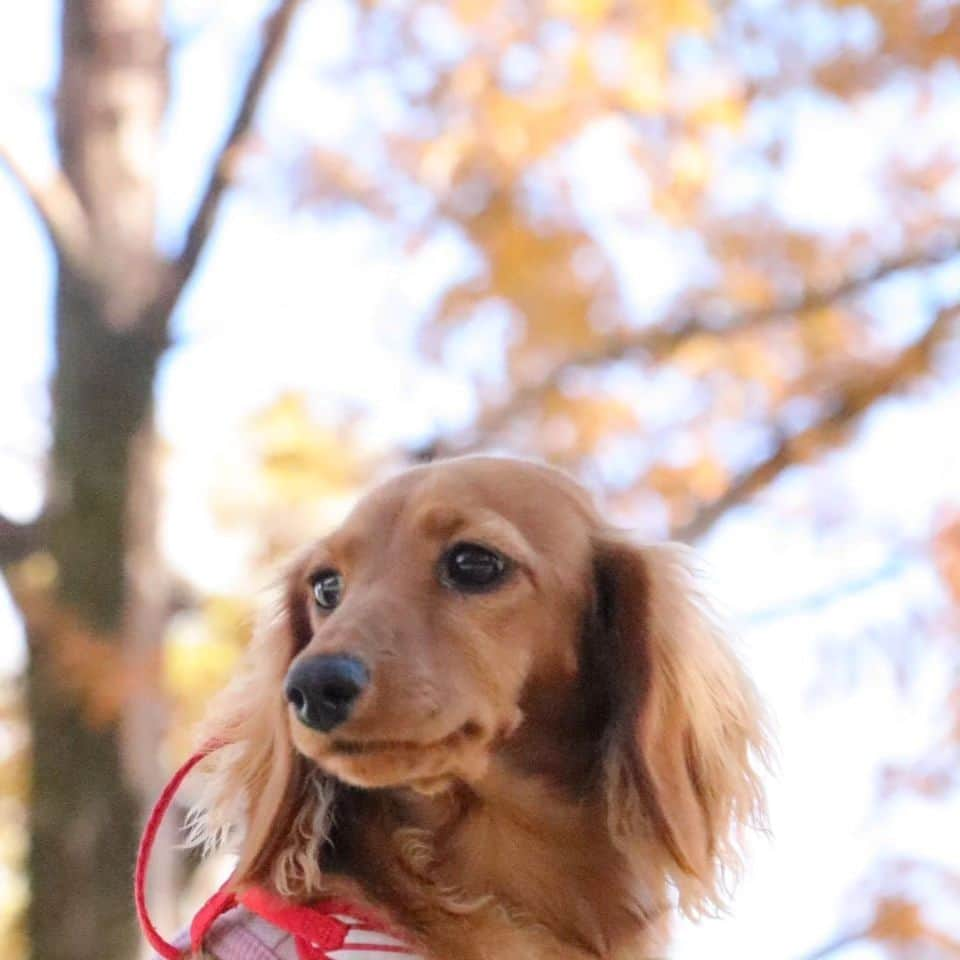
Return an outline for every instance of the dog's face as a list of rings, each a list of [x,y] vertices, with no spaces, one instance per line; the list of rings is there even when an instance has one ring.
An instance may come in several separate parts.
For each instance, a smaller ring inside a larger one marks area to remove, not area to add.
[[[279,891],[292,895],[313,896],[322,883],[322,847],[342,782],[360,788],[409,788],[429,795],[460,781],[494,803],[528,777],[554,791],[555,802],[588,805],[629,870],[674,886],[680,906],[691,913],[723,902],[723,872],[737,867],[739,828],[763,815],[762,793],[755,762],[766,746],[762,716],[753,690],[698,589],[687,552],[676,546],[638,546],[603,524],[585,491],[556,470],[515,459],[467,458],[416,468],[391,480],[363,499],[341,527],[308,549],[289,570],[280,609],[257,632],[245,667],[214,708],[208,736],[233,746],[215,755],[211,794],[198,815],[199,836],[241,835],[237,881],[268,878]]]
[[[364,498],[341,527],[312,547],[291,576],[288,601],[293,625],[293,658],[286,680],[290,734],[296,749],[338,779],[362,787],[409,785],[427,793],[443,787],[453,779],[476,780],[484,774],[491,752],[511,737],[523,721],[523,693],[531,687],[563,688],[578,672],[583,609],[590,599],[591,536],[597,522],[585,493],[558,472],[524,462],[476,458],[405,473]]]

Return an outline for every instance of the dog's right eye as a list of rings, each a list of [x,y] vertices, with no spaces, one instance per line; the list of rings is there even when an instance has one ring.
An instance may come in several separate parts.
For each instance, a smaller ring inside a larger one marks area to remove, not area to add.
[[[340,603],[343,587],[343,576],[335,570],[327,570],[319,573],[313,578],[312,587],[314,598],[318,606],[327,610],[333,609]]]
[[[508,561],[500,554],[478,544],[462,542],[456,544],[446,552],[441,561],[440,567],[442,580],[449,586],[468,592],[479,592],[492,589],[500,583],[509,571]]]

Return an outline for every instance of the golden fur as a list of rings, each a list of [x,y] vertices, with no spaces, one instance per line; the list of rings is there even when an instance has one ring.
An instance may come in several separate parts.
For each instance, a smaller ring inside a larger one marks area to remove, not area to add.
[[[584,490],[555,469],[517,460],[475,456],[416,468],[390,480],[363,499],[339,530],[310,547],[288,568],[276,606],[257,631],[243,667],[215,704],[204,734],[229,744],[208,759],[205,789],[192,820],[195,841],[237,849],[236,884],[262,883],[297,901],[340,894],[373,906],[409,932],[425,955],[437,960],[643,958],[662,952],[672,907],[692,916],[722,908],[738,867],[742,829],[763,821],[763,799],[758,771],[768,749],[758,699],[696,584],[689,552],[681,546],[638,546],[603,523]],[[282,696],[284,678],[295,657],[346,652],[370,665],[372,684],[345,725],[325,734],[299,724]],[[437,558],[455,540],[486,544],[512,559],[515,573],[494,592],[464,597],[438,581]],[[310,573],[332,565],[345,576],[344,598],[331,614],[311,603]]]

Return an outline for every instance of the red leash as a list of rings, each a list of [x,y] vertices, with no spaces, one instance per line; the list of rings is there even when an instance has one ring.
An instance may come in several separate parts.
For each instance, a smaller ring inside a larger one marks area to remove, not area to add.
[[[140,842],[135,869],[134,892],[137,915],[146,939],[162,960],[184,960],[193,951],[199,951],[206,935],[219,917],[239,904],[276,926],[294,935],[298,956],[303,960],[326,960],[329,950],[338,950],[348,945],[354,949],[417,959],[403,935],[370,911],[339,899],[326,899],[310,905],[290,903],[263,888],[251,887],[239,892],[230,889],[231,878],[205,903],[195,916],[190,926],[190,950],[182,951],[162,937],[149,917],[145,894],[146,876],[150,858],[161,823],[184,779],[199,762],[224,743],[212,741],[195,753],[178,769],[160,795],[148,819]],[[389,941],[382,940],[385,933]]]
[[[146,902],[146,873],[154,844],[163,819],[177,791],[185,778],[198,763],[222,744],[213,742],[205,745],[188,759],[176,772],[162,792],[150,814],[141,839],[137,855],[134,879],[134,897],[138,919],[145,936],[155,951],[166,960],[182,960],[183,954],[180,950],[163,938],[150,919]],[[220,912],[229,908],[224,904],[220,904]]]

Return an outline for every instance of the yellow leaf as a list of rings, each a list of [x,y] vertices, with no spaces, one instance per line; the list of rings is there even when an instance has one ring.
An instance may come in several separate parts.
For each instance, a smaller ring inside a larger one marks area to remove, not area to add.
[[[591,87],[595,85],[597,73],[592,50],[587,43],[578,43],[571,53],[568,68],[569,83],[573,87]]]
[[[449,81],[449,89],[452,96],[460,100],[469,101],[475,100],[491,86],[492,80],[489,64],[483,58],[474,56],[466,60],[457,67]]]
[[[690,138],[685,138],[675,148],[671,157],[671,171],[674,185],[683,190],[697,189],[703,186],[707,180],[710,170],[709,158],[702,143]]]
[[[288,504],[312,502],[324,495],[331,495],[352,489],[358,478],[358,465],[345,438],[336,429],[317,422],[312,416],[302,395],[290,393],[282,396],[252,421],[252,427],[265,482],[270,490]]]
[[[706,501],[712,501],[718,498],[726,491],[730,478],[729,472],[725,465],[712,454],[707,453],[698,459],[688,471],[687,476],[690,490],[700,499]]]
[[[454,181],[462,161],[473,144],[473,138],[467,136],[464,131],[451,130],[426,145],[420,157],[420,176],[427,186],[438,191],[443,191],[449,188]]]
[[[704,34],[710,33],[713,29],[715,24],[714,14],[709,0],[663,0],[661,6],[662,14],[666,23],[670,29],[689,33]]]
[[[699,376],[709,371],[717,366],[721,345],[716,336],[706,335],[695,335],[681,341],[673,353],[672,358],[677,364],[695,376]]]
[[[705,100],[693,108],[690,113],[690,119],[697,124],[707,126],[719,126],[733,130],[738,130],[742,128],[744,118],[745,104],[741,98],[733,95],[726,95]]]
[[[798,331],[802,343],[813,359],[825,359],[847,351],[853,346],[854,319],[845,309],[834,307],[826,307],[821,309],[810,311],[801,317],[798,323]]]
[[[756,337],[740,336],[728,343],[730,368],[743,378],[758,381],[775,393],[782,384],[783,374],[780,365],[781,359],[775,347]]]
[[[520,100],[508,96],[496,96],[489,105],[489,117],[494,145],[497,151],[511,164],[524,159],[528,152],[530,144],[531,115]]]
[[[453,7],[457,16],[464,24],[473,25],[487,18],[491,13],[494,7],[499,6],[498,0],[456,0]]]
[[[169,689],[179,699],[191,704],[203,702],[223,685],[231,674],[249,633],[252,614],[248,603],[229,597],[212,597],[204,605],[200,614],[177,619],[170,628],[164,648],[164,677]]]
[[[881,899],[876,908],[876,913],[870,928],[870,937],[875,940],[902,943],[916,940],[922,937],[929,931],[919,905],[913,902],[895,897]]]
[[[636,431],[639,425],[636,412],[632,406],[620,398],[606,394],[597,395],[569,394],[559,391],[551,391],[545,398],[543,404],[543,417],[546,437],[554,455],[574,453],[580,455],[593,453],[605,439],[626,431]]]
[[[745,263],[733,262],[727,268],[724,280],[724,288],[729,299],[744,307],[761,307],[769,304],[774,297],[775,291],[769,276],[758,268]]]
[[[585,24],[597,24],[603,21],[610,13],[613,6],[613,0],[552,0],[549,9],[550,13],[560,18],[575,20]]]
[[[627,57],[627,68],[623,86],[623,99],[627,108],[640,113],[652,113],[661,110],[665,101],[665,79],[666,73],[665,52],[662,45],[650,39],[643,38],[634,40],[629,49]]]

